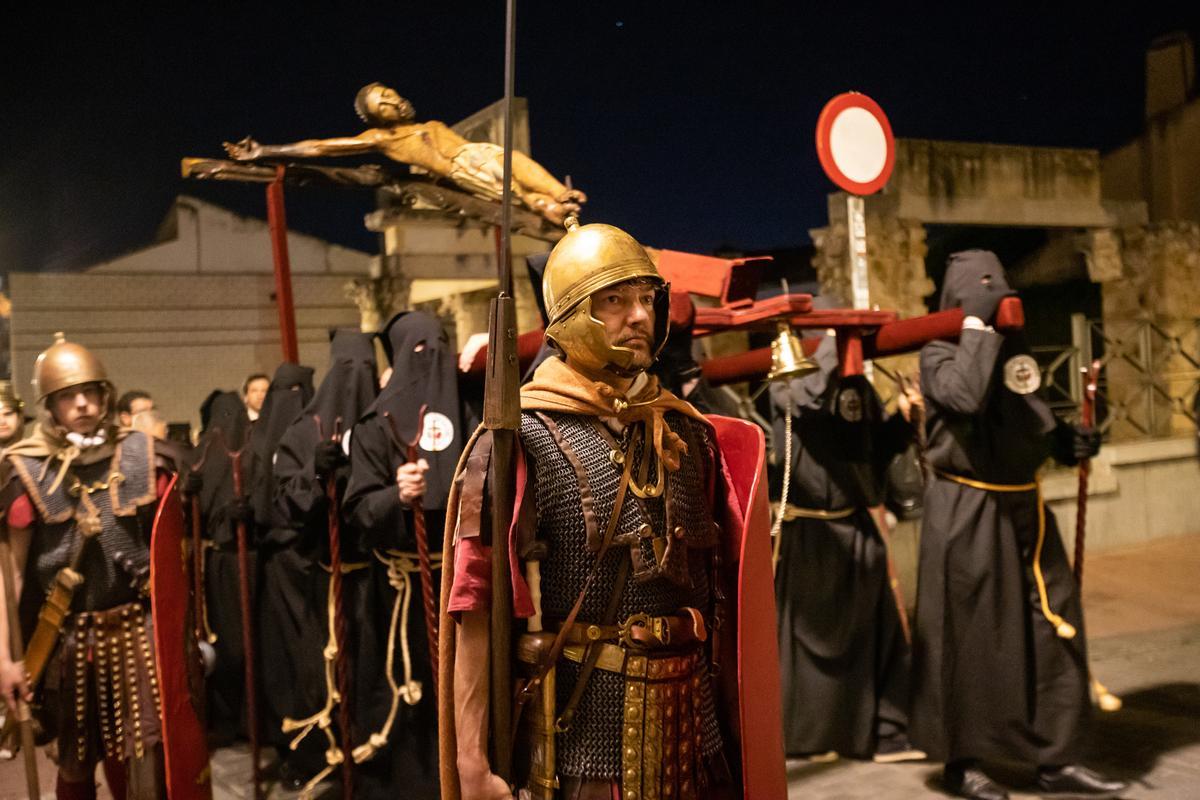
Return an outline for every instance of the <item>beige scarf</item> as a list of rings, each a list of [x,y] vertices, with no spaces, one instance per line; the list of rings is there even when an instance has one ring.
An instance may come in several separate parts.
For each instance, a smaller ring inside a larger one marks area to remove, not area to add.
[[[676,411],[709,426],[708,420],[691,405],[660,386],[656,377],[647,374],[645,382],[635,383],[633,396],[627,396],[607,383],[593,380],[570,367],[558,357],[545,360],[535,371],[532,381],[521,389],[521,409],[528,411],[553,411],[615,419],[623,425],[639,422],[645,423],[656,453],[667,470],[674,472],[679,469],[681,456],[689,452],[686,443],[670,429],[663,416],[669,411]]]

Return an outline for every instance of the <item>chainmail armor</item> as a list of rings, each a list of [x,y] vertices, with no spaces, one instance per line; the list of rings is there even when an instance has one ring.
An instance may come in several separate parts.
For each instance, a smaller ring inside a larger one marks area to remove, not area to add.
[[[711,447],[705,428],[689,418],[671,411],[666,421],[690,446],[679,470],[668,475],[671,525],[683,527],[690,588],[660,577],[627,581],[616,618],[618,622],[637,612],[667,616],[688,605],[702,611],[710,623],[713,601],[709,579],[711,549],[719,539],[708,497],[707,477],[713,474]],[[542,613],[549,620],[565,619],[596,557],[588,547],[576,472],[544,424],[532,414],[522,414],[521,437],[534,481],[539,537],[549,548],[540,564]],[[557,737],[556,765],[561,775],[591,779],[620,779],[624,680],[619,674],[594,669],[569,730]],[[613,510],[622,469],[610,460],[610,444],[597,429],[594,418],[568,414],[547,414],[581,462],[592,492],[596,519],[602,534]],[[584,600],[578,621],[599,621],[603,615],[622,560],[630,557],[630,547],[615,543],[605,557],[592,592]],[[665,530],[668,515],[664,498],[642,499],[628,492],[614,538],[634,534],[646,523],[657,533]],[[710,680],[702,680],[703,753],[708,756],[718,752],[722,745]],[[564,707],[578,678],[581,665],[561,658],[557,664],[557,704]],[[655,556],[649,538],[637,542],[645,564],[655,564]],[[709,660],[702,656],[700,670],[707,676]],[[632,457],[641,458],[640,445]]]
[[[131,433],[119,446],[116,467],[124,477],[116,492],[118,504],[127,508],[127,516],[114,514],[113,492],[98,489],[87,496],[99,515],[102,528],[96,539],[85,548],[80,571],[85,579],[74,594],[72,612],[104,610],[137,600],[141,594],[133,586],[134,575],[118,561],[128,561],[143,580],[148,577],[149,543],[155,503],[135,506],[135,499],[146,492],[155,470],[143,433]],[[31,557],[40,590],[48,591],[60,569],[68,566],[79,535],[73,516],[61,521],[46,521],[67,514],[82,515],[80,498],[71,494],[72,476],[86,487],[109,482],[115,465],[107,459],[87,465],[72,464],[67,477],[53,493],[45,492],[55,477],[57,463],[52,464],[36,487],[25,486],[31,498],[35,490],[41,504],[31,545]],[[45,459],[17,456],[25,474],[37,478],[42,472]]]

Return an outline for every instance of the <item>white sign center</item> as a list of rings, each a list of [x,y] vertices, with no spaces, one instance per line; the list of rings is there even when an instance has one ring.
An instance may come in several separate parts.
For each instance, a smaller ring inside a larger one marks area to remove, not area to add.
[[[830,132],[829,152],[838,169],[848,178],[859,183],[868,183],[876,179],[884,170],[887,157],[887,141],[885,133],[878,119],[866,109],[859,107],[850,107],[839,113],[834,120]]]

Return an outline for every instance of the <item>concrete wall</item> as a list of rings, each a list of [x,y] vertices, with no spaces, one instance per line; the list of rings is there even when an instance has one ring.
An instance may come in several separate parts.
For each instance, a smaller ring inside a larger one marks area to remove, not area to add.
[[[52,342],[56,330],[98,352],[119,392],[135,387],[151,392],[167,420],[198,422],[198,406],[212,388],[236,389],[250,372],[273,372],[281,357],[270,248],[266,224],[187,197],[181,197],[162,227],[160,243],[80,273],[11,273],[13,380],[27,392],[36,355]],[[327,365],[329,327],[359,327],[359,308],[346,296],[346,282],[367,275],[371,256],[295,233],[288,235],[301,363],[318,368],[318,380]]]

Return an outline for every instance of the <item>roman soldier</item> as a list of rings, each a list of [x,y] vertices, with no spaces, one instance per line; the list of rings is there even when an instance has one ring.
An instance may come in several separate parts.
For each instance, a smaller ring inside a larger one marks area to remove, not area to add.
[[[444,579],[440,672],[442,785],[445,798],[509,798],[512,788],[491,754],[511,732],[489,722],[492,696],[513,697],[513,686],[490,686],[489,658],[510,658],[491,647],[493,597],[512,597],[517,686],[513,717],[520,730],[512,779],[523,798],[781,798],[786,794],[774,635],[761,432],[747,422],[703,416],[646,374],[668,337],[668,288],[644,250],[630,235],[610,225],[572,225],[550,255],[543,283],[549,321],[546,336],[556,351],[522,389],[513,524],[509,530],[490,530],[492,434],[478,432],[464,451],[451,499],[446,528],[449,568]],[[491,585],[492,548],[503,548],[511,566],[511,587]],[[750,691],[738,679],[753,672],[755,685]]]
[[[182,605],[179,620],[160,618],[157,600],[151,602],[151,568],[159,547],[168,544],[155,527],[155,512],[174,518],[173,564],[180,565],[182,517],[172,485],[174,465],[166,462],[148,434],[116,427],[114,419],[114,389],[96,355],[59,335],[58,340],[38,357],[34,370],[35,393],[41,406],[34,434],[4,452],[4,510],[18,569],[30,582],[26,598],[45,599],[22,665],[10,661],[7,637],[0,637],[0,690],[8,701],[44,674],[37,687],[44,709],[42,720],[57,741],[58,798],[95,798],[95,767],[102,762],[110,789],[115,797],[154,798],[166,796],[168,782],[163,756],[166,722],[159,714],[176,675],[156,655],[156,642],[183,633]],[[179,665],[185,657],[183,638],[171,638],[181,652],[162,653]],[[195,715],[187,699],[173,704],[176,715]],[[171,603],[188,596],[175,585]],[[159,506],[164,497],[174,501],[169,508]],[[172,589],[159,585],[154,594]]]
[[[862,376],[840,377],[835,338],[827,335],[815,351],[816,372],[771,386],[776,442],[784,442],[786,413],[792,415],[790,484],[779,542],[775,582],[784,700],[785,744],[789,755],[814,757],[832,751],[843,756],[890,761],[921,759],[923,754],[911,748],[906,737],[910,658],[900,599],[892,590],[887,541],[876,518],[884,501],[886,472],[892,459],[907,448],[915,433],[906,417],[920,396],[915,390],[899,395],[900,412],[887,416],[872,385]]]
[[[1058,796],[1116,797],[1127,787],[1077,765],[1090,706],[1086,643],[1079,592],[1052,514],[1041,494],[1037,471],[1050,456],[1068,466],[1099,451],[1099,434],[1058,421],[1038,394],[1040,371],[1021,335],[1000,335],[989,326],[1002,298],[1013,294],[1000,261],[991,252],[972,250],[950,255],[940,309],[962,308],[965,317],[959,342],[930,342],[920,354],[921,386],[927,402],[928,462],[932,472],[925,496],[920,555],[914,651],[912,739],[934,759],[945,761],[945,788],[960,797],[999,800],[1009,795],[980,769],[977,762],[1002,760],[1038,766],[1037,791]]]
[[[24,409],[24,402],[16,393],[11,381],[5,380],[0,380],[0,449],[7,447],[23,438],[25,426]]]

